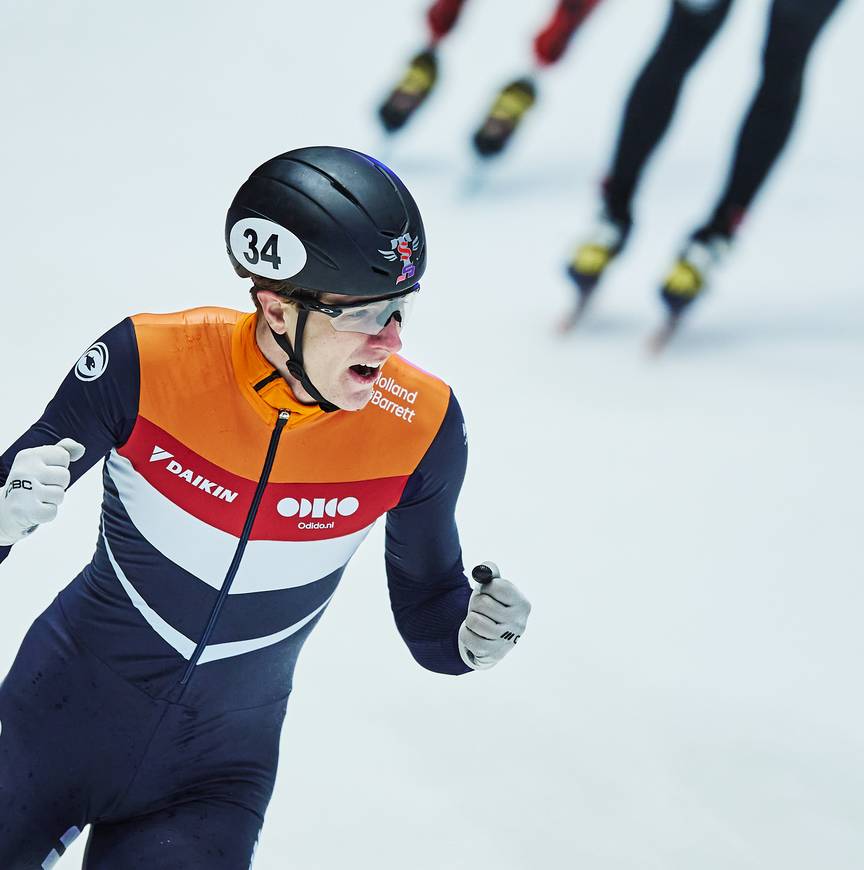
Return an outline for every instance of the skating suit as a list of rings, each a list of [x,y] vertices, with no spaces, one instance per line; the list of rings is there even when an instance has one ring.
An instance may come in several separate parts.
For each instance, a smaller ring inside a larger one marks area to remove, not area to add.
[[[50,867],[86,824],[92,825],[85,866],[90,870],[115,870],[126,867],[247,870],[275,780],[280,731],[298,652],[336,591],[346,564],[378,518],[386,515],[386,571],[396,625],[414,657],[431,671],[465,674],[456,638],[469,595],[453,513],[468,455],[462,413],[448,385],[395,356],[383,368],[370,403],[362,411],[328,413],[299,404],[257,346],[254,315],[211,307],[167,315],[139,315],[123,321],[94,343],[72,369],[40,419],[0,457],[0,484],[19,450],[72,437],[86,446],[85,457],[71,466],[72,481],[103,459],[104,497],[94,558],[32,625],[0,690],[0,868],[11,870]],[[16,546],[37,546],[40,531]],[[344,637],[345,655],[361,640]]]

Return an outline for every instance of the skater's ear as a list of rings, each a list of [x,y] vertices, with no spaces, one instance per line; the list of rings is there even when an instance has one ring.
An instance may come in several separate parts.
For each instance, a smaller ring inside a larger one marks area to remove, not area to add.
[[[283,289],[275,290],[259,286],[257,281],[250,290],[260,320],[264,319],[276,332],[284,332],[289,323],[295,323],[297,314],[297,306],[292,304],[292,296],[305,295],[308,299],[309,293],[303,294],[300,288],[291,286],[287,291]],[[278,284],[287,282],[268,282],[262,279],[262,283]]]
[[[286,312],[291,308],[288,300],[283,294],[253,286],[251,292],[258,314],[259,320],[263,318],[272,329],[278,333],[284,333],[289,326],[289,319]]]

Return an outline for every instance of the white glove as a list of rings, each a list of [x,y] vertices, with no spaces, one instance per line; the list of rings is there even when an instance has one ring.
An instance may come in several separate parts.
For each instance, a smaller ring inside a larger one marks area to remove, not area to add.
[[[466,665],[475,670],[491,668],[513,648],[524,632],[531,606],[527,599],[514,584],[501,578],[495,563],[487,562],[472,571],[474,579],[480,581],[469,599],[468,614],[459,631],[458,642],[460,654]]]
[[[11,546],[34,531],[36,527],[55,518],[70,482],[69,464],[83,457],[85,450],[84,446],[70,438],[64,438],[58,444],[24,449],[15,456],[6,483],[0,496],[0,546]]]

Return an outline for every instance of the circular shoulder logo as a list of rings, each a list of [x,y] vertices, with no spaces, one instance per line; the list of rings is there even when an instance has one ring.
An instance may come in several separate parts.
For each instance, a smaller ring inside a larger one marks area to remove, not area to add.
[[[229,235],[229,244],[234,258],[249,271],[263,277],[281,280],[288,279],[298,274],[306,264],[307,252],[300,238],[289,230],[271,221],[260,218],[245,218],[234,224]]]
[[[102,376],[107,369],[109,361],[109,351],[104,342],[96,342],[79,359],[74,369],[76,377],[80,380],[86,382],[93,381]]]

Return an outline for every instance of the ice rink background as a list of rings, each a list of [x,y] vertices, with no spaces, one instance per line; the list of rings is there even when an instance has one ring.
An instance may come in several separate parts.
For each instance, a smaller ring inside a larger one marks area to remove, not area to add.
[[[817,45],[798,131],[745,228],[734,257],[678,342],[658,364],[646,361],[641,346],[660,314],[655,287],[685,233],[707,212],[725,174],[732,140],[755,83],[767,1],[738,0],[728,25],[690,82],[672,133],[644,181],[632,248],[612,273],[586,329],[562,342],[551,329],[572,295],[561,266],[591,217],[625,94],[665,17],[666,0],[607,0],[542,84],[541,102],[508,157],[473,191],[468,137],[496,88],[528,66],[530,38],[554,4],[471,0],[459,30],[443,47],[442,85],[426,111],[385,154],[423,207],[432,258],[404,353],[452,383],[468,417],[471,457],[459,515],[466,565],[492,557],[535,603],[529,630],[516,652],[495,671],[452,680],[417,668],[396,634],[388,607],[379,527],[348,568],[339,593],[301,658],[284,733],[280,773],[255,868],[430,870],[450,868],[637,870],[855,869],[864,865],[864,703],[861,696],[862,624],[861,466],[864,309],[860,264],[863,128],[860,106],[862,3],[847,0]],[[95,337],[127,314],[213,304],[244,306],[244,287],[225,262],[221,223],[233,192],[255,165],[288,148],[332,142],[384,155],[372,110],[423,38],[423,0],[400,3],[126,3],[4,0],[0,50],[3,306],[0,321],[1,444],[7,444],[35,419],[70,365]],[[31,620],[88,559],[96,537],[100,481],[95,469],[71,492],[60,520],[19,548],[0,570],[0,674],[7,669]],[[78,867],[83,840],[59,866]]]

